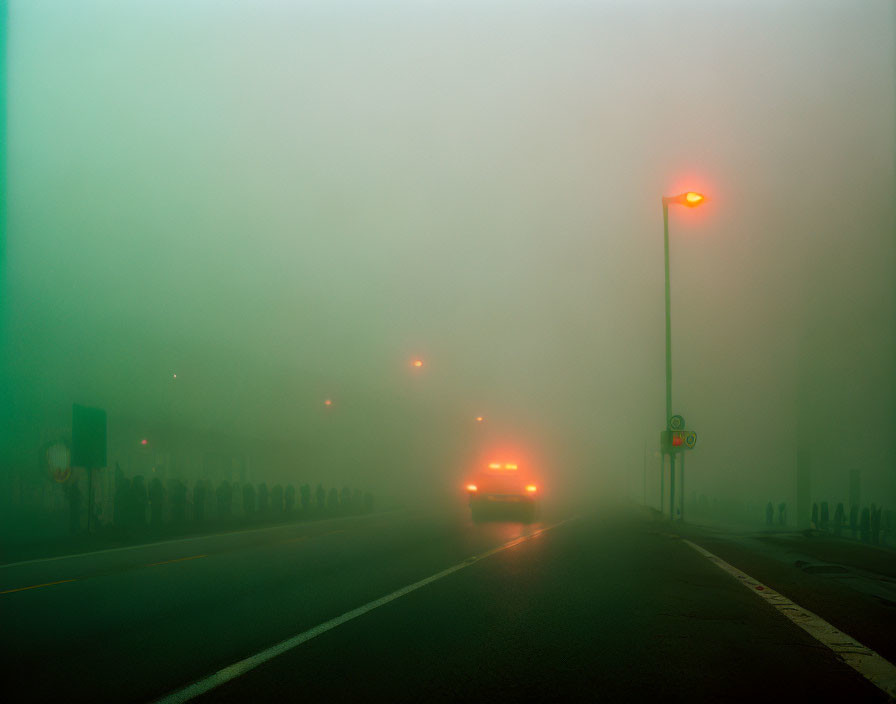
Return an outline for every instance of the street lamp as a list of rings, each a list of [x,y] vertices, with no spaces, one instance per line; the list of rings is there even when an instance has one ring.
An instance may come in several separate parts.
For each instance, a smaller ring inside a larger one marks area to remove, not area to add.
[[[705,195],[690,191],[674,196],[662,198],[664,233],[665,285],[665,403],[667,430],[671,429],[670,422],[672,417],[671,388],[672,367],[671,360],[671,312],[670,289],[669,256],[668,204],[678,204],[688,207],[697,207],[705,201]],[[674,505],[675,467],[674,452],[670,452],[670,518],[674,519]]]

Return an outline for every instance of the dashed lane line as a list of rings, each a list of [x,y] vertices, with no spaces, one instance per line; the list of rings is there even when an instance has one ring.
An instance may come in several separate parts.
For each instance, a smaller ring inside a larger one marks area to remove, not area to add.
[[[762,598],[779,612],[831,650],[842,660],[886,693],[892,698],[896,698],[896,667],[877,653],[836,628],[817,615],[801,607],[786,597],[751,577],[695,543],[685,539],[686,543],[721,569],[734,577],[745,587]]]
[[[67,579],[16,588],[0,591],[0,595],[13,593],[57,585],[79,581],[121,573],[147,567],[152,567],[193,560],[201,558],[208,557],[208,554],[201,554],[152,563],[137,565],[123,569],[102,572],[102,573]]]
[[[202,554],[168,560],[152,563],[145,566],[156,566],[198,559],[208,557],[208,554]]]
[[[50,586],[71,582],[78,581],[77,578],[73,578],[46,583],[22,587],[1,591],[0,590],[0,595],[18,592],[40,588]]]
[[[577,518],[571,517],[505,543],[480,554],[471,557],[446,569],[322,623],[222,669],[198,681],[159,699],[155,704],[179,704],[189,701],[247,673],[253,669],[324,633],[373,610],[493,555],[523,543]]]
[[[82,558],[111,553],[135,551],[177,543],[185,543],[224,537],[229,537],[258,532],[282,530],[294,527],[295,524],[288,524],[217,533],[211,533],[187,537],[164,540],[102,549],[80,553],[66,554],[49,557],[32,559],[9,563],[0,564],[0,570],[26,565]]]
[[[80,558],[116,552],[133,551],[176,543],[183,543],[264,532],[272,532],[294,528],[298,525],[308,525],[308,523],[287,523],[270,526],[265,526],[214,533],[210,533],[151,542],[134,544],[96,550],[85,552],[59,555],[0,564],[0,570],[33,564]],[[396,508],[379,513],[345,518],[338,518],[324,519],[318,523],[336,521],[351,520],[353,525],[381,518],[401,511]]]
[[[316,538],[319,538],[331,535],[341,534],[345,534],[347,531],[341,529],[323,533],[299,536],[280,541],[276,544],[287,544],[301,542]]]
[[[208,557],[208,554],[195,555],[156,562],[141,564],[80,577],[56,581],[23,587],[0,591],[0,595],[23,591],[99,577],[107,576],[145,567],[152,567],[193,560]],[[337,534],[345,534],[345,530],[340,529],[315,535],[307,535],[282,541],[279,544],[303,541],[314,538]]]

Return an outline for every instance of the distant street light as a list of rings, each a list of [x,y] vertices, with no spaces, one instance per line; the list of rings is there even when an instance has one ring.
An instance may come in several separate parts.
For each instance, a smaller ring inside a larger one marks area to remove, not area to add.
[[[324,405],[329,407],[330,406],[332,405],[332,401],[331,399],[327,399],[324,401]]]
[[[697,207],[705,201],[705,195],[690,191],[670,197],[662,197],[664,232],[665,289],[665,415],[667,430],[671,429],[670,422],[672,415],[671,390],[672,365],[671,360],[671,310],[670,287],[669,256],[668,204],[679,204],[688,207]],[[674,452],[670,452],[670,518],[674,520],[675,457]]]
[[[695,207],[702,204],[705,200],[705,196],[702,194],[694,192],[687,192],[671,197],[663,197],[663,201],[664,205],[672,203],[680,204],[689,207]]]
[[[412,366],[419,368],[423,366],[423,361],[419,359],[415,359],[412,363]]]
[[[475,418],[476,422],[481,422],[485,419],[481,416],[478,416]]]

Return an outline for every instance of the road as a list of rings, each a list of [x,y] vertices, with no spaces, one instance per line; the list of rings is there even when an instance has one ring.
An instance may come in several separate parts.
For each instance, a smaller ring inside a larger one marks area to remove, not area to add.
[[[888,701],[885,693],[833,652],[691,546],[687,539],[713,552],[793,599],[807,598],[841,629],[893,662],[894,609],[883,600],[846,589],[821,575],[788,572],[782,563],[720,536],[681,530],[636,508],[609,512],[545,515],[540,523],[495,522],[475,525],[463,511],[404,511],[193,538],[75,556],[0,566],[0,611],[5,690],[16,701],[154,701],[174,693],[174,700],[241,701],[388,701],[565,699],[619,701],[658,697],[674,701],[819,700]],[[231,668],[210,683],[207,677],[261,653],[253,668]]]

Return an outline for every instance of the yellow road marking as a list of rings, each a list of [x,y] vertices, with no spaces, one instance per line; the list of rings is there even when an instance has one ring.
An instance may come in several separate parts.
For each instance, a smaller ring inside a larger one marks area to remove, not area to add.
[[[61,580],[45,583],[0,591],[0,595],[18,592],[50,586],[77,581],[87,578],[88,577],[81,577]],[[143,566],[155,566],[185,561],[207,557],[207,554],[198,555],[180,558],[153,563]],[[91,575],[92,576],[105,576],[110,573]]]
[[[35,585],[11,589],[3,591],[0,591],[0,594],[5,594],[40,588],[59,584],[77,581],[77,579],[73,578]]]
[[[347,532],[341,529],[313,535],[309,535],[299,536],[281,541],[281,544],[293,543],[334,534],[343,534]]]
[[[168,564],[185,561],[197,559],[207,557],[209,554],[200,554],[202,555],[197,555],[186,557],[169,560],[153,563],[148,564],[147,566],[155,566]]]
[[[0,591],[0,595],[34,589],[77,581],[85,578],[74,578],[62,580]],[[185,557],[162,561],[154,563],[149,563],[143,566],[157,566],[198,559],[203,558],[208,556],[208,554],[201,554],[192,556]],[[282,542],[295,542],[315,537],[319,537],[346,532],[345,530],[341,529],[313,536],[301,536]],[[105,576],[103,575],[94,575],[97,576]]]

